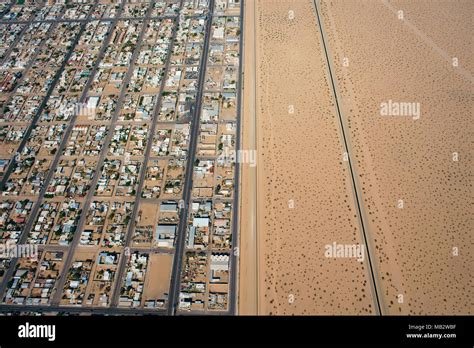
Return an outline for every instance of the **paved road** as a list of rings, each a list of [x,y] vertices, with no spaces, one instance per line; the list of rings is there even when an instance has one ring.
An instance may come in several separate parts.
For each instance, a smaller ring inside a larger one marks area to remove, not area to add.
[[[242,163],[235,165],[234,188],[233,214],[232,223],[232,233],[233,251],[230,263],[230,279],[229,290],[230,294],[229,299],[229,314],[237,314],[238,310],[238,274],[239,270],[240,242],[239,238],[240,236],[240,221],[239,217],[240,199],[240,174]],[[243,50],[244,22],[244,0],[242,0],[240,6],[240,36],[239,59],[239,77],[237,93],[237,119],[236,140],[235,147],[237,151],[241,149],[241,140],[242,86],[243,82],[242,77]]]
[[[157,124],[157,120],[162,102],[162,93],[164,89],[170,64],[170,60],[177,31],[177,26],[175,24],[168,48],[168,52],[163,77],[160,88],[158,98],[154,107],[151,127],[149,133],[147,145],[145,150],[144,159],[141,168],[140,176],[137,184],[136,199],[131,216],[131,217],[125,240],[124,247],[129,248],[132,238],[136,223],[137,214],[138,214],[143,187],[153,144],[153,140]],[[114,290],[111,303],[111,307],[116,307],[119,301],[121,286],[121,280],[123,277],[125,271],[127,259],[126,257],[122,257],[116,275],[116,281],[114,286]],[[182,3],[181,1],[179,8],[181,10]],[[173,20],[178,21],[177,16]]]
[[[169,302],[168,315],[174,315],[179,304],[180,282],[180,278],[184,253],[184,247],[186,236],[189,204],[191,196],[193,169],[195,159],[198,134],[201,105],[207,59],[209,47],[209,40],[212,21],[212,17],[214,6],[214,0],[210,0],[209,11],[207,19],[204,45],[201,60],[199,74],[198,91],[196,97],[196,104],[192,111],[193,117],[190,141],[184,186],[183,191],[184,208],[180,211],[180,222],[176,239],[176,248],[172,272],[169,295]]]
[[[363,204],[361,200],[361,191],[356,180],[357,174],[351,159],[351,149],[346,128],[346,123],[340,108],[339,96],[334,79],[332,63],[328,52],[329,50],[327,43],[326,35],[320,16],[320,9],[319,0],[313,0],[315,11],[323,45],[325,56],[331,84],[331,88],[335,101],[337,114],[344,146],[344,150],[347,154],[349,171],[351,176],[351,182],[355,200],[355,204],[357,208],[360,227],[362,232],[364,244],[367,254],[369,274],[369,278],[371,281],[371,285],[374,296],[375,307],[377,314],[382,315],[381,306],[379,296],[379,291],[377,288],[377,280],[375,274],[375,268],[372,261],[370,244],[368,240],[366,228],[364,223]]]
[[[13,24],[39,23],[68,23],[77,22],[82,23],[80,22],[98,21],[102,22],[107,21],[113,21],[117,20],[124,21],[143,21],[147,17],[105,17],[101,18],[79,19],[62,19],[40,20],[0,20],[0,25]],[[151,16],[147,19],[151,20],[155,20],[172,19],[176,18],[176,15],[165,15],[161,16]],[[203,15],[198,15],[194,14],[192,15],[186,15],[186,17],[194,18],[198,18]]]
[[[177,240],[172,281],[170,285],[170,298],[168,310],[146,309],[130,309],[114,308],[118,302],[123,274],[125,270],[126,258],[122,257],[114,286],[114,292],[111,308],[59,307],[62,291],[66,281],[68,271],[72,262],[90,204],[94,195],[94,189],[101,174],[100,169],[106,156],[108,148],[123,100],[126,93],[126,88],[122,88],[109,132],[103,146],[91,185],[91,189],[85,199],[80,218],[72,241],[69,247],[53,246],[41,246],[46,250],[69,250],[63,266],[63,270],[59,278],[54,297],[51,306],[28,306],[0,305],[0,312],[25,311],[29,310],[37,312],[45,311],[55,311],[72,313],[111,314],[174,314],[179,300],[179,285],[186,233],[186,224],[192,189],[193,164],[195,159],[197,140],[199,129],[199,121],[208,52],[214,0],[211,0],[202,55],[200,65],[199,85],[195,106],[192,110],[193,118],[186,176],[184,188],[185,208],[181,212],[181,226]],[[102,18],[101,21],[112,21],[106,39],[95,62],[91,73],[79,101],[84,103],[98,67],[104,55],[114,29],[118,20],[145,20],[137,42],[123,86],[127,86],[130,80],[136,58],[140,48],[145,31],[147,22],[151,19],[178,18],[174,16],[151,17],[152,2],[145,18],[126,18],[118,16],[114,18]],[[20,238],[20,243],[24,243],[34,223],[46,191],[53,177],[63,150],[67,144],[76,120],[75,115],[71,120],[65,133],[47,176],[42,189]],[[37,123],[46,103],[55,87],[84,30],[87,23],[97,20],[90,17],[94,7],[90,11],[87,18],[83,20],[64,20],[38,21],[43,23],[48,22],[54,23],[81,22],[81,28],[51,85],[48,93],[33,120],[31,129]],[[230,298],[230,308],[228,313],[235,313],[237,266],[237,258],[233,257],[231,263]],[[146,172],[146,166],[150,157],[152,141],[148,142],[145,154],[145,158],[139,180],[137,194],[137,201],[140,197]],[[238,207],[239,197],[237,189],[234,198],[233,237],[234,247],[238,247]],[[126,247],[130,244],[139,205],[135,203],[130,225],[126,237]],[[165,79],[163,79],[157,103],[155,107],[152,126],[150,132],[152,136],[157,125],[164,123],[155,121],[161,102],[161,93],[164,87]],[[13,274],[14,265],[13,262],[0,289],[0,294],[4,293],[7,282]],[[164,77],[168,69],[172,48],[177,28],[174,26]],[[238,135],[236,141],[238,149],[240,145],[240,116],[237,121]],[[237,169],[235,175],[236,185],[239,181],[239,172]],[[242,41],[241,43],[240,72],[242,68]],[[11,172],[3,177],[5,184]],[[241,27],[243,24],[243,11],[241,11]],[[26,145],[26,141],[18,147],[22,149]],[[16,22],[21,23],[22,21],[8,21],[9,24]],[[169,254],[170,250],[158,250]],[[240,113],[240,103],[238,103],[238,116]],[[241,94],[239,88],[238,97],[240,102]],[[25,21],[23,23],[33,23],[37,21]],[[29,136],[31,132],[25,135],[25,141]],[[123,2],[119,12],[123,12]],[[130,248],[134,250],[143,250],[139,248]],[[173,124],[181,122],[170,122]]]
[[[44,38],[41,40],[40,44],[36,47],[33,55],[31,56],[29,61],[25,67],[21,70],[22,76],[16,80],[14,89],[12,91],[8,92],[9,96],[8,100],[5,104],[9,103],[15,94],[18,88],[24,80],[28,75],[28,73],[35,62],[38,56],[44,49],[43,47],[57,26],[57,23],[52,23],[49,27]],[[29,25],[26,25],[17,39],[15,43],[11,46],[4,59],[0,65],[1,65],[8,60],[11,52],[16,46],[17,42],[21,39]]]
[[[62,64],[50,86],[48,92],[33,119],[30,126],[25,133],[23,140],[20,144],[18,152],[21,152],[25,146],[30,135],[37,123],[45,106],[66,66],[67,62],[70,58],[80,38],[86,27],[86,23],[81,25],[80,30],[76,36],[74,41],[63,60]],[[36,215],[38,212],[40,207],[40,203],[48,186],[45,182],[37,200],[33,206],[32,211],[31,211],[27,222],[19,238],[18,244],[25,244],[29,232],[33,226]],[[4,279],[0,286],[0,300],[3,299],[4,294],[8,282],[12,276],[18,259],[13,258],[10,267],[5,273]],[[14,160],[12,160],[0,183],[0,190],[1,192],[13,169]],[[46,180],[51,179],[51,177],[54,173],[54,167],[52,167],[48,173]],[[97,3],[96,1],[89,13],[89,17]],[[61,151],[57,151],[57,158]]]
[[[53,177],[63,151],[69,141],[69,137],[74,127],[77,116],[75,114],[72,118],[64,135],[55,157],[45,180],[37,201],[32,211],[28,222],[24,229],[21,243],[25,243],[27,236],[35,221],[37,213],[44,198],[44,195]],[[108,30],[107,36],[95,62],[88,80],[84,88],[81,96],[79,102],[84,102],[87,96],[87,93],[93,81],[99,65],[104,56],[106,50],[117,21],[114,21],[110,26]],[[69,250],[69,247],[51,246],[45,245],[44,248],[48,250]],[[77,42],[71,47],[71,52],[73,51],[77,43]],[[118,10],[121,11],[122,7]],[[92,13],[93,9],[89,12]],[[50,87],[54,89],[54,86]],[[68,57],[65,62],[69,59]]]
[[[31,24],[26,24],[22,29],[14,41],[7,50],[4,55],[4,57],[0,62],[0,66],[2,66],[9,58],[14,48],[16,48],[17,45],[20,40],[23,36],[26,31],[30,25]]]
[[[33,130],[36,126],[47,103],[53,91],[66,66],[67,62],[70,58],[81,36],[85,29],[87,22],[84,22],[81,26],[80,30],[72,44],[64,59],[60,68],[57,72],[50,86],[46,95],[43,99],[29,126],[26,131],[20,144],[17,150],[17,153],[21,153],[26,145],[31,134]],[[16,161],[13,156],[8,165],[0,182],[0,191],[4,190],[5,185],[15,167]],[[50,37],[52,31],[49,31],[46,40]],[[94,8],[93,6],[89,13],[89,17],[90,16]]]
[[[12,1],[11,2],[2,12],[1,14],[0,12],[0,18],[3,18],[10,10],[14,5],[15,3],[16,2]]]
[[[73,259],[74,253],[76,248],[79,243],[81,235],[92,200],[94,196],[96,186],[102,174],[101,169],[108,152],[110,143],[114,134],[114,130],[120,113],[122,109],[123,102],[132,76],[136,60],[143,42],[143,38],[147,29],[148,19],[150,16],[155,1],[151,1],[147,13],[137,40],[137,44],[133,52],[127,72],[123,81],[121,90],[112,119],[110,128],[101,150],[101,151],[93,178],[90,185],[90,189],[84,201],[82,211],[71,245],[70,249],[63,267],[63,270],[57,285],[57,291],[52,302],[53,306],[59,304],[62,290],[67,280],[67,274]],[[121,279],[116,278],[116,282],[120,283]]]
[[[102,308],[94,307],[90,308],[77,306],[77,307],[56,306],[34,305],[0,305],[0,313],[30,312],[29,311],[38,313],[57,312],[75,314],[81,314],[88,313],[92,315],[165,315],[167,314],[166,310],[148,309],[137,309],[115,308]]]

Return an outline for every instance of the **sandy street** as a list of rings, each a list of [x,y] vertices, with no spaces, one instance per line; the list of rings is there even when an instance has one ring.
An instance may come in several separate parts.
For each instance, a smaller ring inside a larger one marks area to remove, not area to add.
[[[257,315],[258,298],[257,240],[257,219],[256,215],[257,199],[257,166],[241,165],[242,177],[240,188],[241,192],[240,225],[240,239],[239,292],[239,314],[246,315]],[[244,45],[244,60],[243,69],[244,79],[242,123],[242,149],[256,150],[256,94],[256,69],[255,34],[256,2],[246,1],[244,6],[245,10],[244,16],[245,20],[243,41]]]

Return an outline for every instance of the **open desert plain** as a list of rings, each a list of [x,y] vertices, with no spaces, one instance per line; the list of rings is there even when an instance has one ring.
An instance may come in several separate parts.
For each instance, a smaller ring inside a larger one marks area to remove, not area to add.
[[[260,314],[368,314],[377,312],[374,299],[376,295],[372,282],[367,257],[362,262],[355,259],[329,258],[324,254],[326,245],[339,244],[364,245],[363,237],[348,166],[344,158],[345,149],[337,117],[319,30],[311,1],[257,1],[246,4],[255,8],[256,99],[257,184],[256,231],[258,282],[256,311]],[[244,78],[250,79],[251,69],[247,65]],[[248,35],[245,40],[246,54],[250,54]],[[244,124],[244,140],[247,125],[250,121]],[[244,104],[248,93],[244,89]],[[242,292],[245,280],[241,278]]]
[[[359,188],[362,195],[368,234],[372,241],[376,258],[377,276],[385,314],[472,314],[474,310],[473,297],[474,256],[473,215],[473,184],[472,180],[473,158],[473,45],[472,36],[474,3],[467,1],[452,2],[442,1],[427,2],[423,1],[355,1],[339,2],[321,1],[320,10],[331,53],[343,115],[349,135]],[[395,110],[397,106],[411,106],[403,112]],[[391,102],[392,107],[387,114],[385,109]]]
[[[240,314],[286,315],[309,314],[418,314],[473,314],[474,260],[472,162],[473,110],[473,1],[391,1],[257,0],[244,2],[244,67],[242,149],[257,151],[257,167],[242,165],[240,286],[239,307]]]

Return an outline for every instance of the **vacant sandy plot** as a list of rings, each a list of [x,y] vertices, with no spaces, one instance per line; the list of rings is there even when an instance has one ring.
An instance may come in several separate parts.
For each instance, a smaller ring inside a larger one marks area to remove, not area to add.
[[[156,224],[158,216],[159,209],[159,205],[154,203],[142,203],[140,207],[139,216],[140,216],[140,220],[139,225],[142,226],[152,225],[153,226]]]
[[[311,0],[285,1],[258,0],[257,5],[257,115],[258,184],[257,225],[259,266],[258,309],[259,314],[367,314],[375,311],[367,268],[367,259],[362,263],[353,258],[325,258],[325,246],[333,243],[362,245],[362,240],[347,163],[343,161],[343,148],[334,101],[329,88],[327,70]]]
[[[349,130],[352,154],[357,169],[369,234],[375,247],[378,281],[381,287],[383,312],[389,314],[474,314],[474,289],[472,281],[474,277],[473,193],[472,180],[473,157],[472,136],[474,128],[472,121],[473,107],[473,43],[472,39],[474,2],[470,1],[421,1],[384,3],[377,1],[323,1],[321,11],[336,72],[343,113]],[[381,116],[381,104],[389,102],[406,102],[419,104],[419,115],[396,116],[394,111],[388,116]],[[459,66],[453,66],[452,56],[458,58]]]
[[[147,276],[144,287],[144,295],[143,297],[145,301],[150,300],[160,300],[167,299],[167,294],[169,293],[171,269],[173,258],[173,254],[150,254],[150,262],[148,267]]]

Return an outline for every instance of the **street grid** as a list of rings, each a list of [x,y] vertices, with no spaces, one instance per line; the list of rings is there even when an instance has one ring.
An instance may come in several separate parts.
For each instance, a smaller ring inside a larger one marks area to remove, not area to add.
[[[191,120],[182,119],[171,122],[157,120],[162,101],[162,95],[169,68],[171,55],[177,29],[176,23],[183,4],[180,0],[178,14],[171,16],[151,16],[152,10],[156,1],[150,1],[145,17],[121,17],[127,0],[122,0],[116,16],[104,18],[92,18],[91,16],[99,0],[95,0],[85,19],[61,19],[65,9],[64,7],[56,20],[3,20],[4,16],[14,4],[13,2],[0,17],[0,25],[25,24],[20,33],[6,53],[2,63],[6,62],[23,35],[32,24],[41,23],[51,23],[46,36],[36,48],[15,88],[10,92],[11,96],[15,95],[16,90],[33,66],[45,43],[58,24],[63,23],[80,24],[80,28],[54,76],[53,80],[49,86],[17,149],[16,153],[22,152],[36,127],[56,87],[88,24],[94,22],[103,22],[108,23],[107,33],[79,98],[79,103],[84,103],[88,96],[96,74],[109,46],[112,34],[120,21],[140,21],[141,30],[126,72],[112,119],[108,124],[108,132],[98,158],[90,188],[81,204],[80,217],[70,245],[38,245],[40,251],[63,251],[67,256],[49,305],[18,305],[0,304],[0,312],[14,313],[27,312],[43,313],[47,312],[84,313],[105,315],[176,314],[176,309],[179,299],[179,288],[186,236],[188,209],[191,201],[197,201],[191,197],[193,171],[197,140],[200,124],[199,119],[208,52],[212,18],[226,16],[213,13],[214,1],[210,0],[209,11],[205,16],[206,24],[204,47],[200,64],[196,103],[191,109]],[[151,138],[147,143],[137,186],[135,202],[126,234],[124,247],[131,253],[140,252],[173,254],[174,258],[168,305],[168,309],[126,308],[117,308],[123,276],[126,266],[127,259],[124,254],[120,259],[110,307],[105,308],[85,307],[69,307],[60,305],[62,290],[67,280],[68,271],[74,259],[90,205],[95,196],[95,188],[101,175],[101,168],[106,158],[122,106],[148,24],[152,20],[167,20],[173,20],[175,24],[167,53],[163,78],[161,82],[158,96],[154,105],[149,134]],[[156,247],[152,248],[134,247],[131,242],[139,205],[145,202],[165,202],[170,199],[146,199],[141,197],[148,161],[152,158],[151,149],[156,128],[161,125],[176,125],[178,124],[191,124],[191,135],[189,146],[184,188],[184,209],[180,210],[179,230],[176,237],[176,250]],[[18,240],[19,244],[24,244],[35,223],[47,190],[53,178],[78,118],[75,113],[68,121],[59,145],[37,197],[32,197],[33,206]],[[235,291],[237,258],[235,252],[231,259],[229,293],[230,298],[227,311],[215,312],[215,314],[233,314],[236,310],[235,302],[237,297]],[[18,259],[13,257],[0,285],[0,298],[4,298],[7,287],[15,271]],[[237,247],[237,225],[238,189],[235,189],[232,201],[234,210],[232,217],[232,239]],[[2,193],[17,164],[13,155],[1,178],[0,189]],[[239,67],[236,150],[240,145],[240,78],[241,72]],[[235,170],[235,188],[238,188],[239,171]],[[204,16],[194,14],[185,16],[189,18],[200,18]],[[18,197],[6,197],[14,200]],[[227,200],[219,199],[220,203]],[[242,20],[242,10],[239,16]]]

